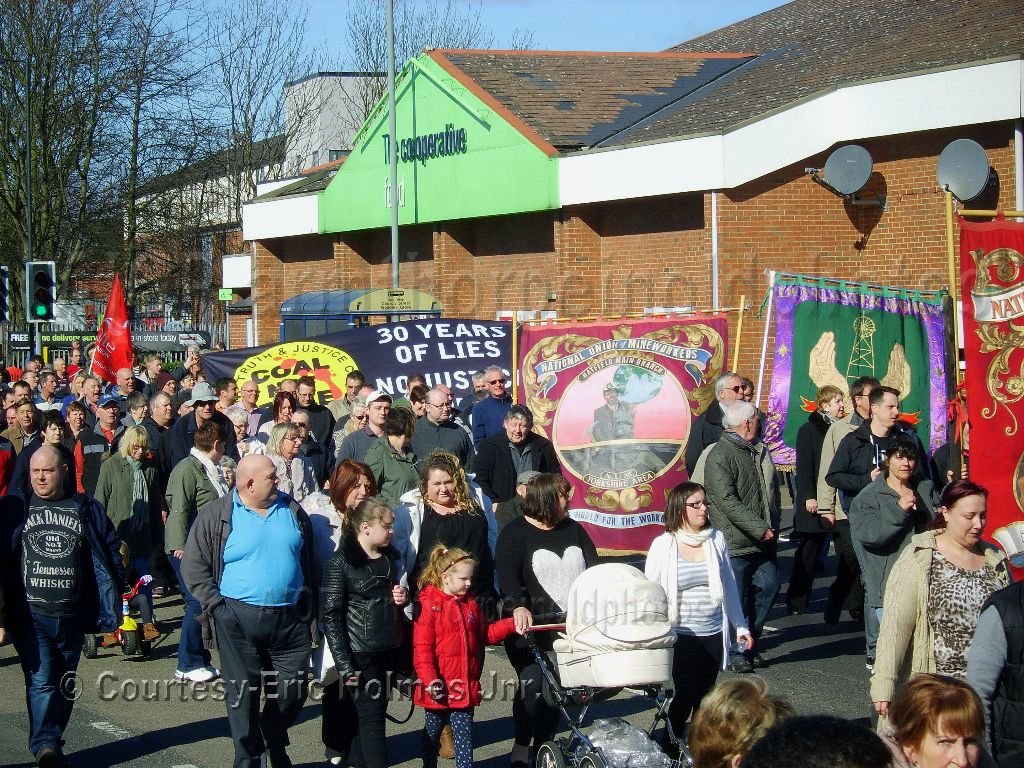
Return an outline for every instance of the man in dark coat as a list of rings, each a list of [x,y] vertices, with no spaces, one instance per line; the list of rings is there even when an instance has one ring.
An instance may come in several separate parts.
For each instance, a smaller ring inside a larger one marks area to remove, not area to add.
[[[239,458],[233,426],[228,418],[214,409],[218,398],[209,384],[202,382],[193,387],[191,398],[186,403],[194,408],[191,413],[178,419],[169,431],[168,441],[170,461],[172,467],[189,455],[194,443],[194,436],[199,425],[211,420],[221,426],[225,439],[225,455],[229,456],[237,461]]]
[[[442,450],[455,455],[459,460],[464,470],[472,472],[473,445],[468,433],[451,419],[452,406],[445,392],[438,388],[434,388],[427,392],[425,403],[426,407],[425,414],[417,420],[411,446],[420,467],[433,450]]]
[[[499,506],[512,500],[516,494],[516,481],[520,473],[529,470],[535,470],[542,473],[559,473],[560,469],[556,453],[550,441],[532,431],[533,417],[529,409],[521,405],[513,405],[509,410],[503,422],[503,431],[483,440],[477,447],[475,463],[476,480],[494,505],[495,517],[499,515]]]
[[[335,418],[327,408],[316,401],[316,380],[311,376],[303,376],[298,379],[296,394],[298,409],[306,411],[309,415],[309,425],[311,434],[325,451],[330,451],[333,455],[334,447],[331,443],[336,422]]]
[[[869,397],[870,419],[845,436],[839,444],[826,475],[826,481],[839,492],[839,503],[849,517],[852,502],[862,490],[883,473],[884,464],[889,454],[889,446],[894,436],[903,432],[919,446],[919,455],[911,484],[915,486],[927,476],[928,458],[915,432],[910,428],[898,423],[900,391],[891,387],[881,386],[872,390]],[[869,665],[873,664],[874,651],[880,629],[879,621],[875,611],[863,611]],[[843,607],[839,595],[831,594],[823,619],[829,624],[837,623]],[[862,555],[860,542],[853,538],[853,545],[860,562]]]
[[[3,587],[3,609],[0,613],[0,637],[10,631],[26,678],[29,721],[29,747],[38,766],[63,766],[62,740],[76,697],[67,695],[65,684],[76,672],[86,633],[113,631],[120,622],[120,597],[126,580],[116,533],[102,506],[89,496],[65,494],[65,475],[68,470],[54,446],[44,445],[31,458],[32,495],[26,502],[9,495],[0,500],[0,577]]]

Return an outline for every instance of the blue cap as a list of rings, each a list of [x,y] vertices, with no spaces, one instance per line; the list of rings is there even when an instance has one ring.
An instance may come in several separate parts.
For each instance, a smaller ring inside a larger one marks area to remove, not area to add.
[[[120,407],[120,402],[119,398],[113,395],[108,394],[100,397],[98,404],[98,407],[105,407],[112,404]]]

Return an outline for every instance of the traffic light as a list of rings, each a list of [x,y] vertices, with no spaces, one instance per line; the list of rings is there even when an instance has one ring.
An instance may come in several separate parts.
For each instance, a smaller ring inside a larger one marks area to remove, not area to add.
[[[51,261],[35,261],[26,263],[26,322],[51,322],[55,320],[56,287],[55,272],[55,263]]]
[[[9,276],[9,270],[7,266],[0,265],[0,323],[6,323],[10,322]]]

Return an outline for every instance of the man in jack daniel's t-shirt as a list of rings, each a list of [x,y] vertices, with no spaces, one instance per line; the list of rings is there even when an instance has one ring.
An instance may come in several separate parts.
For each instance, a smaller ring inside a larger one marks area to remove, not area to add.
[[[10,631],[26,678],[30,728],[29,747],[38,766],[63,765],[61,746],[74,702],[74,686],[66,684],[77,668],[86,633],[113,631],[120,622],[120,600],[125,576],[119,552],[120,543],[105,510],[94,498],[80,494],[66,498],[64,480],[68,469],[57,449],[44,444],[33,455],[29,464],[32,493],[26,502],[13,495],[0,498],[0,565],[4,599],[0,604],[0,636]]]
[[[79,573],[83,532],[82,522],[73,499],[43,501],[33,494],[30,501],[23,537],[22,576],[30,611],[56,617],[77,615],[78,610],[80,582]]]

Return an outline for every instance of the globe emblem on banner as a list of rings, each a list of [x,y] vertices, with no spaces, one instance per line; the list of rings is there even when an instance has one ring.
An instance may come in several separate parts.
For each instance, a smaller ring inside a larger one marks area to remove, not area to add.
[[[625,403],[633,405],[647,402],[654,399],[661,392],[663,384],[663,377],[652,372],[632,365],[621,365],[613,376],[612,381],[620,394],[620,399]]]
[[[659,364],[651,370],[633,363],[608,364],[599,357],[568,384],[554,415],[554,441],[564,469],[593,487],[619,490],[648,484],[676,463],[685,444],[689,425],[689,410],[686,395],[678,381]]]

